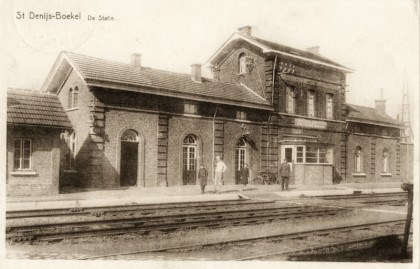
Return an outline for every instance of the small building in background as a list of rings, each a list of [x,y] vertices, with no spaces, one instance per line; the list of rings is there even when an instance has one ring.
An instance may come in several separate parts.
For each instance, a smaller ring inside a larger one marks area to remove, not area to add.
[[[43,92],[35,91],[12,89],[8,89],[7,94],[7,162],[6,181],[7,195],[47,195],[59,193],[60,150],[60,134],[72,128],[69,119],[56,95]]]
[[[405,128],[399,121],[391,117],[386,114],[386,100],[381,96],[381,100],[375,100],[376,107],[372,108],[349,104],[347,104],[347,132],[348,136],[347,141],[347,171],[346,182],[399,182],[397,181],[406,182],[412,180],[413,158],[412,145],[402,142],[401,130]]]

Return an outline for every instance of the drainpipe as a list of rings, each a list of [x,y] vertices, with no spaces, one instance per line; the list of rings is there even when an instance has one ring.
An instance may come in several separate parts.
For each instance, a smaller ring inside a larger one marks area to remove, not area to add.
[[[214,170],[215,148],[215,119],[218,111],[219,105],[220,104],[217,104],[214,115],[212,121],[212,129],[213,133],[212,138],[213,142],[212,143],[212,169],[211,167],[212,174],[211,174],[213,179],[214,177]]]
[[[270,162],[269,157],[269,153],[270,137],[270,124],[272,113],[270,110],[269,117],[267,123],[267,177],[268,175]]]
[[[272,92],[271,99],[271,103],[272,105],[274,101],[274,97],[275,81],[275,72],[276,68],[277,58],[278,55],[276,55],[273,68],[272,81]]]

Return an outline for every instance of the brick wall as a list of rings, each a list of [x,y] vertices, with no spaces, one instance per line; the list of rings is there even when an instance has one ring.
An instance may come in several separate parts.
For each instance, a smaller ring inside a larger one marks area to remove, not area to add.
[[[75,166],[76,173],[69,173],[62,171],[61,176],[62,177],[61,181],[71,185],[78,186],[94,187],[98,184],[102,186],[101,177],[103,175],[98,176],[98,171],[102,170],[100,166],[94,171],[91,166],[92,162],[98,163],[97,159],[94,162],[92,156],[99,156],[101,155],[100,151],[95,144],[92,144],[92,137],[90,136],[91,124],[91,110],[90,106],[94,100],[94,97],[90,90],[84,82],[74,70],[73,70],[63,85],[58,94],[58,97],[64,108],[72,124],[73,128],[76,133]],[[70,88],[74,89],[78,87],[78,103],[77,108],[68,109],[68,92]],[[93,178],[92,173],[97,173],[95,180]],[[64,158],[65,153],[63,150],[61,158]]]
[[[7,132],[7,170],[6,174],[7,182],[6,186],[7,190],[7,195],[14,196],[50,195],[59,193],[59,177],[60,155],[59,141],[60,137],[60,130],[50,128],[24,127],[20,127],[8,125]],[[14,163],[14,138],[26,138],[32,140],[32,167],[30,171],[35,173],[32,175],[18,175],[17,171],[13,171]]]
[[[255,90],[260,96],[265,97],[265,69],[264,58],[259,55],[255,50],[256,49],[246,45],[246,47],[235,50],[219,67],[220,71],[219,76],[220,81],[223,82],[234,83],[232,84],[242,83],[251,89]],[[239,74],[239,56],[244,52],[247,56],[252,57],[254,61],[252,70],[246,74]]]
[[[138,180],[137,185],[148,187],[158,186],[157,177],[157,152],[158,148],[157,143],[158,114],[123,110],[113,109],[105,109],[105,129],[106,139],[104,147],[103,169],[104,179],[107,185],[119,187],[120,153],[120,139],[125,130],[131,129],[135,131],[139,134],[139,161]]]
[[[184,138],[189,134],[196,136],[198,140],[198,153],[197,166],[203,164],[209,174],[208,183],[211,184],[212,158],[212,152],[213,150],[212,145],[213,141],[212,139],[213,129],[212,120],[207,118],[199,118],[176,116],[172,116],[169,118],[168,131],[168,153],[167,170],[168,176],[167,178],[169,186],[179,186],[183,185],[182,172],[182,146]]]
[[[348,140],[348,151],[347,155],[348,163],[348,171],[347,176],[350,182],[384,182],[401,181],[406,175],[406,170],[403,171],[401,163],[405,161],[406,157],[405,158],[401,155],[406,154],[405,150],[402,154],[398,152],[398,138],[390,138],[374,136],[351,134]],[[359,145],[362,149],[362,171],[365,175],[363,176],[355,174],[355,150]],[[388,150],[389,173],[383,173],[384,160],[383,153],[386,147]]]

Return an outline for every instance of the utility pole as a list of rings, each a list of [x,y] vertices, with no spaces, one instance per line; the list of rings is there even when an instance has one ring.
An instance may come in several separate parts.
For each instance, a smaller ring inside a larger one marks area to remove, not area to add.
[[[403,98],[401,108],[401,113],[399,118],[400,122],[404,125],[404,127],[401,131],[401,142],[404,142],[406,147],[406,152],[407,172],[407,182],[410,182],[410,162],[409,157],[410,145],[412,142],[414,138],[411,125],[410,104],[408,93],[408,88],[407,81],[406,70],[404,70],[403,94]]]
[[[403,141],[407,143],[411,143],[413,139],[412,127],[411,126],[410,106],[408,92],[407,80],[406,76],[406,72],[404,73],[403,94],[403,98],[401,108],[400,121],[405,127],[402,131],[401,138],[402,136]]]

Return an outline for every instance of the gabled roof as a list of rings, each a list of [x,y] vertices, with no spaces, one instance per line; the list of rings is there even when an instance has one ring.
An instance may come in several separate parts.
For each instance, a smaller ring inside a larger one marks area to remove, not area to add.
[[[399,128],[403,128],[403,125],[397,120],[387,115],[381,114],[377,112],[374,108],[355,105],[351,104],[347,104],[347,121],[351,121],[364,123],[376,125],[383,125],[391,127]]]
[[[215,53],[207,62],[211,63],[214,66],[220,61],[228,55],[229,55],[231,50],[235,49],[240,43],[245,41],[261,49],[261,53],[274,53],[283,55],[304,61],[313,63],[340,70],[346,72],[353,72],[353,70],[337,63],[321,55],[306,51],[297,49],[273,42],[252,36],[248,36],[238,33],[234,33]]]
[[[41,90],[54,92],[58,90],[68,74],[73,68],[78,73],[88,86],[92,86],[160,95],[200,101],[226,104],[256,108],[268,110],[273,110],[272,106],[262,97],[245,86],[219,82],[204,78],[199,82],[193,81],[190,75],[171,72],[144,67],[138,67],[132,64],[106,60],[89,56],[67,52],[62,52],[57,59],[55,64]]]
[[[32,125],[38,125],[48,127],[70,128],[72,127],[67,115],[64,110],[56,94],[50,94],[38,91],[34,91],[14,89],[8,89],[7,94],[7,124]]]

